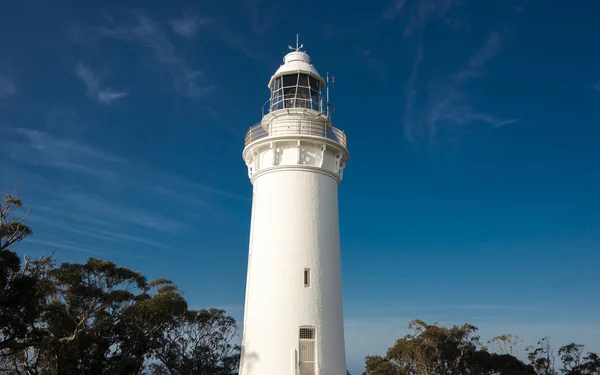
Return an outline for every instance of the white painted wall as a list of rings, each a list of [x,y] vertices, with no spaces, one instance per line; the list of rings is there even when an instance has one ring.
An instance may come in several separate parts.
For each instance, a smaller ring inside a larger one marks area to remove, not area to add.
[[[341,150],[331,146],[325,146],[316,140],[302,140],[299,147],[297,140],[287,139],[272,143],[267,140],[248,148],[245,161],[253,168],[253,202],[244,324],[241,375],[272,375],[294,374],[298,372],[296,360],[299,343],[299,327],[307,325],[316,327],[317,359],[322,375],[346,375],[346,367],[343,322],[338,206],[338,177],[336,172]],[[311,287],[305,288],[303,276],[305,268],[311,268]]]

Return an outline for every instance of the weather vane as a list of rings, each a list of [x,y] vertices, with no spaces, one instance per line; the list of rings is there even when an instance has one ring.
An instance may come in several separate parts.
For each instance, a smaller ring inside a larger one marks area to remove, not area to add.
[[[290,45],[288,45],[288,48],[297,52],[303,47],[303,44],[299,45],[299,38],[297,33],[296,42],[296,48],[295,48]]]

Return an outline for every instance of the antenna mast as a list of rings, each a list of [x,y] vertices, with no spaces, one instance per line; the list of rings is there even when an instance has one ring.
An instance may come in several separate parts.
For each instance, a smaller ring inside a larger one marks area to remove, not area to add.
[[[299,46],[299,35],[297,32],[296,39],[296,46],[295,48],[290,45],[288,45],[288,47],[289,49],[297,52],[302,48],[303,48],[303,44],[300,44]]]
[[[334,76],[327,72],[326,75],[326,114],[327,118],[331,118],[330,107],[331,107],[329,99],[329,88],[330,76],[331,78],[331,83],[333,86],[334,82]]]

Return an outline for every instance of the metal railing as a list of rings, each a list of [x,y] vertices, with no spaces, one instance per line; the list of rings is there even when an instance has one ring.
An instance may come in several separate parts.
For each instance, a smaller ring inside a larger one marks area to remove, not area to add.
[[[326,127],[322,121],[314,121],[299,119],[292,119],[288,120],[280,121],[271,124],[267,130],[259,123],[251,127],[247,132],[245,138],[245,146],[255,141],[269,136],[292,135],[307,135],[323,137],[332,141],[344,147],[347,147],[347,136],[343,131],[330,125]]]

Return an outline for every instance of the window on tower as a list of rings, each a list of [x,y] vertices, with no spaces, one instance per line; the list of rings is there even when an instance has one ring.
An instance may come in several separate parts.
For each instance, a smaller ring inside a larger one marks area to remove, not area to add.
[[[317,78],[301,73],[290,74],[275,78],[272,90],[271,99],[271,111],[286,108],[305,108],[317,111],[321,111],[320,81]]]
[[[304,286],[306,287],[310,287],[311,282],[310,277],[310,270],[309,268],[305,268],[304,271]]]

